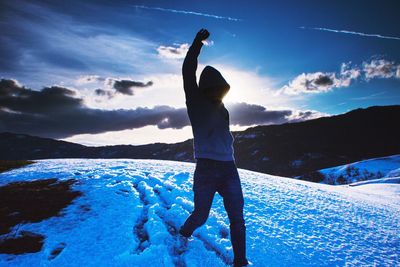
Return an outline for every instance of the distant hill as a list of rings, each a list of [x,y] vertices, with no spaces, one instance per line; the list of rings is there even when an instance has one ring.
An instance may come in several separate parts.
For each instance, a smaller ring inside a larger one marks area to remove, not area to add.
[[[246,169],[255,170],[266,173],[293,177],[313,171],[372,158],[394,155],[400,153],[400,105],[394,106],[376,106],[363,109],[357,109],[344,114],[316,119],[302,122],[268,126],[260,126],[249,129],[237,135],[236,147],[238,152],[238,165]]]
[[[387,181],[388,180],[393,182],[393,178],[398,178],[395,180],[400,180],[400,155],[393,155],[393,156],[374,158],[329,168],[324,169],[309,173],[308,174],[296,177],[297,179],[334,185],[351,184],[358,183],[362,181],[369,181],[378,179]]]
[[[279,125],[259,126],[233,133],[235,140],[234,146],[237,165],[242,168],[270,174],[293,177],[303,175],[318,170],[372,158],[388,156],[400,153],[400,105],[393,106],[376,106],[363,109],[357,109],[344,114],[295,123],[287,123]],[[171,144],[159,143],[135,146],[131,145],[123,145],[96,147],[90,147],[63,141],[12,133],[0,133],[0,159],[34,159],[57,158],[108,158],[161,159],[193,162],[192,139],[179,143]]]

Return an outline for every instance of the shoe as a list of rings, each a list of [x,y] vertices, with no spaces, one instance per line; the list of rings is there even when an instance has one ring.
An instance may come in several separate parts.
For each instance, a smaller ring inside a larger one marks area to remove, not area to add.
[[[253,266],[253,263],[247,260],[243,262],[239,262],[235,263],[234,261],[233,266],[236,267],[249,266]]]
[[[181,228],[179,231],[179,234],[184,237],[188,238],[191,237],[191,233],[189,233],[185,231]]]
[[[185,252],[186,252],[188,245],[189,242],[193,240],[193,237],[190,237],[188,238],[181,235],[178,235],[176,241],[176,242],[174,246],[175,254],[180,255]]]

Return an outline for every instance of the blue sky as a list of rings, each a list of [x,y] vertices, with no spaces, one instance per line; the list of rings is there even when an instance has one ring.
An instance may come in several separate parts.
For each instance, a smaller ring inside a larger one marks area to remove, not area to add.
[[[224,102],[232,115],[232,130],[240,130],[256,124],[270,124],[304,120],[326,115],[338,114],[357,108],[375,105],[392,105],[400,103],[400,29],[398,25],[398,12],[400,5],[397,1],[154,1],[2,1],[0,16],[1,37],[0,50],[0,77],[4,79],[0,88],[6,97],[0,103],[2,124],[0,130],[22,132],[92,145],[113,144],[134,144],[181,141],[191,137],[191,129],[185,116],[185,105],[181,77],[181,65],[188,47],[199,29],[206,28],[210,31],[209,45],[203,47],[199,60],[198,75],[206,64],[217,67],[231,85],[231,90]],[[53,113],[54,102],[59,107],[69,102],[69,110]],[[34,105],[41,102],[41,109]]]

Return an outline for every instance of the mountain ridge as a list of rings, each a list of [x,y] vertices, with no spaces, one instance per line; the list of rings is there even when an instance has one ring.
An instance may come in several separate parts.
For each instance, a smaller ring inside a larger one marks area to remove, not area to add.
[[[317,170],[371,158],[400,154],[400,142],[398,138],[400,134],[400,127],[396,125],[396,119],[400,117],[400,104],[391,106],[374,106],[363,109],[356,109],[342,114],[300,122],[286,123],[277,125],[257,126],[249,128],[243,131],[233,132],[234,138],[235,157],[238,167],[255,171],[276,175],[293,177],[303,175]],[[34,159],[57,158],[121,158],[144,159],[159,159],[194,162],[192,148],[192,139],[172,144],[158,143],[139,145],[119,145],[91,147],[64,141],[27,135],[4,132],[0,134],[0,159]]]

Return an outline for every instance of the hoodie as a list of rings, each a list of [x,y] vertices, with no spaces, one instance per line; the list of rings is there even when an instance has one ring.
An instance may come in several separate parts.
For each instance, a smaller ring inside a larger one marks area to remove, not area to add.
[[[212,67],[206,66],[201,75],[198,86],[196,80],[197,60],[203,43],[195,40],[189,49],[185,58],[182,69],[184,89],[185,93],[187,110],[190,121],[192,125],[193,137],[194,158],[205,158],[223,161],[234,161],[234,154],[233,143],[234,139],[229,128],[229,112],[221,101],[213,101],[205,97],[204,90],[217,87],[229,89],[229,85],[225,80],[219,71]]]

